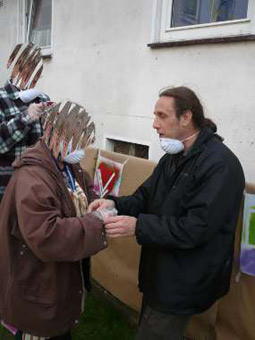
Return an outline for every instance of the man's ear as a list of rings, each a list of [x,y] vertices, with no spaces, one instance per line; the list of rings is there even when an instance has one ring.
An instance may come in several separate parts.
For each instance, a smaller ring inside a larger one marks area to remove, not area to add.
[[[193,115],[192,111],[188,110],[186,110],[181,116],[181,125],[184,127],[186,127],[190,125],[192,120]]]

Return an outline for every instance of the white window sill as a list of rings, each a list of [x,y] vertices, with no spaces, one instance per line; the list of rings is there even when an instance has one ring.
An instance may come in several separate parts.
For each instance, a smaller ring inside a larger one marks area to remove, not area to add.
[[[207,44],[225,43],[244,42],[251,41],[255,41],[255,35],[253,34],[249,34],[245,35],[238,35],[223,37],[205,38],[201,39],[183,40],[176,40],[161,42],[156,42],[147,44],[148,47],[153,48],[177,47],[180,46],[196,45]]]

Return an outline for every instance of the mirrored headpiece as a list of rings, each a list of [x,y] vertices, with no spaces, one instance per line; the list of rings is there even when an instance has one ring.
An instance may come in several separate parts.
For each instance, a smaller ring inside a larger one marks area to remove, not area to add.
[[[31,88],[35,87],[36,84],[41,75],[43,68],[43,62],[41,52],[41,48],[36,45],[32,43],[28,43],[24,44],[18,44],[14,49],[11,54],[7,63],[7,67],[10,71],[10,82],[17,87],[22,90]]]
[[[60,154],[63,159],[75,150],[82,149],[94,142],[95,138],[95,127],[94,123],[91,119],[91,117],[82,106],[70,101],[65,101],[58,104],[49,110],[44,122],[44,140],[46,144],[52,152],[53,155],[56,159]]]

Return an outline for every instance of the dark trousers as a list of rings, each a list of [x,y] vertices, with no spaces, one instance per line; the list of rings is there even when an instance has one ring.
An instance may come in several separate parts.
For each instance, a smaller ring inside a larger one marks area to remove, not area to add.
[[[191,316],[189,315],[170,315],[159,312],[151,308],[147,303],[143,301],[143,305],[141,313],[139,328],[136,336],[136,340],[183,340],[187,326]]]
[[[53,337],[47,340],[72,340],[71,333],[69,332],[65,334],[60,336],[54,337]],[[15,339],[16,340],[22,340],[22,332],[20,331],[16,334]]]

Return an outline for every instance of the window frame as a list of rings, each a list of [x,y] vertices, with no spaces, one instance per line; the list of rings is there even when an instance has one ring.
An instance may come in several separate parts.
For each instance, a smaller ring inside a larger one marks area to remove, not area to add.
[[[28,0],[18,0],[18,5],[17,12],[18,10],[17,17],[18,15],[17,36],[17,43],[25,43],[29,41],[28,39],[29,35],[29,31],[31,24],[30,25],[31,18],[26,19],[26,1]],[[50,0],[52,1],[52,5],[51,26],[51,45],[45,46],[41,46],[41,50],[43,58],[44,57],[51,57],[53,52],[53,22],[54,4],[54,0]],[[29,13],[29,8],[28,11]]]
[[[243,19],[223,21],[201,24],[178,27],[171,27],[172,11],[173,0],[154,0],[153,7],[151,42],[149,45],[153,47],[153,44],[176,43],[181,42],[182,44],[204,40],[205,42],[214,39],[218,39],[223,41],[229,38],[233,38],[233,41],[245,39],[245,37],[251,36],[255,34],[255,0],[249,0],[248,3],[247,18]]]

